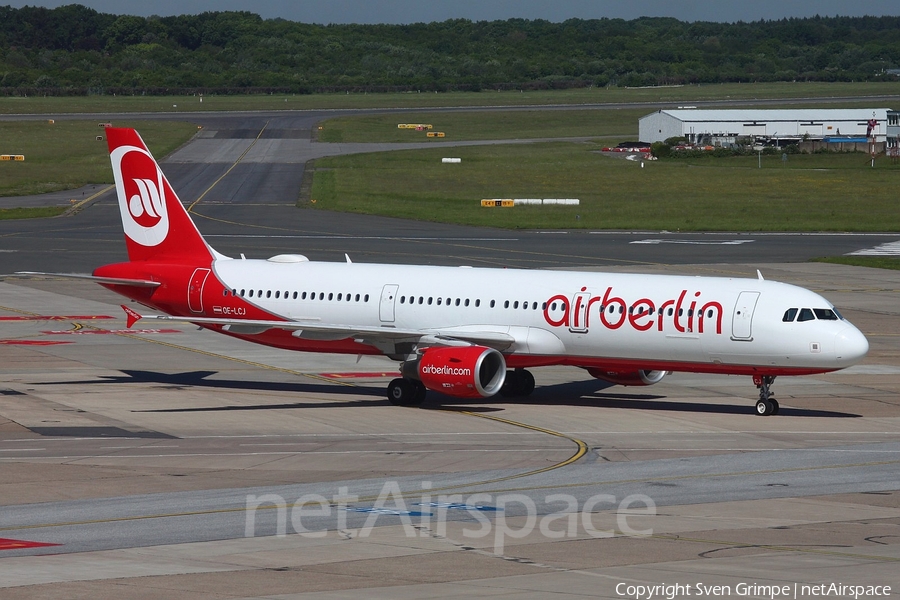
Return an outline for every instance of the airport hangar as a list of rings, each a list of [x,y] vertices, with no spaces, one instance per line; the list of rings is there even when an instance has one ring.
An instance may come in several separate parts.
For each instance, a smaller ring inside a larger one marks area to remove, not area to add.
[[[648,143],[660,142],[672,138],[684,137],[690,144],[720,146],[728,146],[738,143],[739,138],[750,138],[756,143],[772,143],[782,145],[806,141],[830,143],[867,143],[869,122],[874,120],[872,132],[878,150],[900,148],[900,112],[885,108],[847,109],[795,109],[775,110],[759,109],[715,110],[688,108],[658,110],[639,119],[639,139]]]

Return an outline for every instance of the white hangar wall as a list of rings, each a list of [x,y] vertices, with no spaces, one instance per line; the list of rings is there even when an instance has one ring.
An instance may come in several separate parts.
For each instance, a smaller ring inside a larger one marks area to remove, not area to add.
[[[885,142],[889,108],[863,109],[801,109],[779,110],[751,109],[726,110],[688,109],[658,110],[639,119],[639,140],[651,143],[674,137],[687,137],[689,141],[696,142],[706,136],[719,139],[730,139],[741,137],[820,140],[824,138],[838,136],[865,137],[869,120],[874,118],[877,123],[874,132],[877,142]]]

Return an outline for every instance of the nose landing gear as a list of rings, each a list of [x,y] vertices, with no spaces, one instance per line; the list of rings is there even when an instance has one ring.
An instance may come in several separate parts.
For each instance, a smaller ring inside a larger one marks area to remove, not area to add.
[[[759,390],[759,399],[756,404],[756,413],[761,416],[765,416],[777,414],[779,410],[779,405],[773,394],[770,390],[770,387],[775,380],[775,376],[764,376],[754,375],[753,382]]]

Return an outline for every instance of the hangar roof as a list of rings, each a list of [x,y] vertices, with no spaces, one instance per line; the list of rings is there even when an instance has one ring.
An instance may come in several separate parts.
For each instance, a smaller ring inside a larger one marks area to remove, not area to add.
[[[810,121],[865,121],[872,117],[873,111],[875,119],[886,120],[889,108],[868,108],[866,109],[780,109],[776,110],[760,109],[666,109],[659,111],[685,122],[713,122],[718,121],[741,122]]]

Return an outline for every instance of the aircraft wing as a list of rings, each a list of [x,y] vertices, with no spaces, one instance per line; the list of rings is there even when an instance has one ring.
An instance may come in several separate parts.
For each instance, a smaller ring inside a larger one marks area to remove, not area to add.
[[[122,305],[128,317],[127,326],[131,327],[138,319],[146,319],[192,323],[200,325],[221,325],[224,331],[244,335],[256,335],[271,329],[279,329],[289,331],[298,338],[314,340],[338,340],[352,338],[361,342],[380,347],[405,342],[413,344],[419,347],[481,345],[503,351],[515,343],[515,338],[507,333],[487,331],[443,331],[439,329],[405,329],[388,326],[377,327],[339,324],[325,324],[314,318],[307,319],[299,318],[286,321],[159,315],[141,315],[129,307]]]
[[[0,276],[1,277],[50,277],[67,278],[87,280],[103,284],[126,285],[140,287],[156,287],[162,284],[155,281],[140,279],[101,277],[88,274],[66,273],[58,273],[38,272],[24,271]]]

